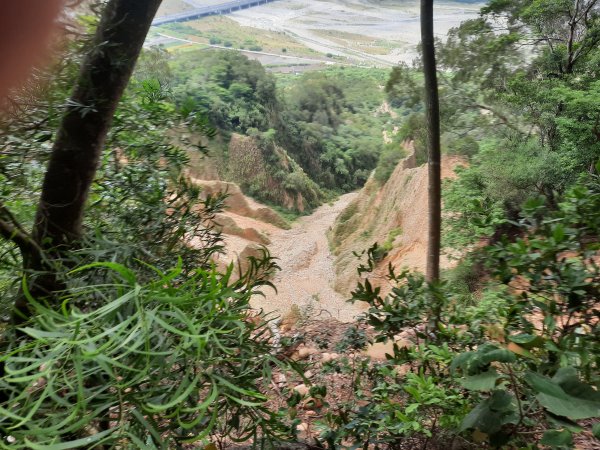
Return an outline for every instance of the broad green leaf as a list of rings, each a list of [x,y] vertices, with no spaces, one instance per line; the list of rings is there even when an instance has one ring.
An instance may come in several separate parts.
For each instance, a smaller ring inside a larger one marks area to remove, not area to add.
[[[529,334],[521,334],[517,335],[508,336],[508,340],[517,344],[524,348],[529,349],[536,347],[541,347],[544,343],[544,339],[540,336]]]
[[[562,371],[557,379],[550,379],[536,373],[530,372],[525,375],[525,380],[536,392],[536,397],[542,406],[552,413],[557,415],[566,417],[572,420],[577,420],[596,417],[600,417],[600,394],[589,386],[583,383],[570,371]]]
[[[540,444],[546,445],[550,446],[554,448],[559,448],[564,447],[571,448],[573,441],[572,433],[567,430],[547,430],[540,441]]]
[[[600,440],[600,422],[598,422],[593,425],[592,430],[593,434],[596,439]]]
[[[501,430],[502,426],[511,423],[517,423],[519,419],[515,399],[510,393],[502,390],[497,390],[492,392],[491,396],[480,403],[464,418],[460,430],[475,429],[487,434],[493,434],[497,433]]]
[[[496,383],[500,376],[493,368],[489,370],[479,374],[468,376],[460,381],[463,387],[469,390],[486,391],[492,390],[496,385]]]

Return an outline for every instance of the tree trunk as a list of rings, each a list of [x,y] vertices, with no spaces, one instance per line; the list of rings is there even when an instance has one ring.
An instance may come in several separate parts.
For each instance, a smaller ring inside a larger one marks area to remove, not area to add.
[[[83,62],[80,73],[58,131],[45,176],[32,234],[34,240],[44,251],[44,255],[31,254],[24,257],[24,267],[27,272],[41,272],[45,274],[30,280],[30,290],[34,296],[47,296],[61,288],[51,261],[59,261],[81,236],[84,210],[91,185],[98,167],[105,140],[116,108],[124,90],[128,83],[153,18],[162,0],[110,0],[105,7],[94,40],[93,46]],[[15,303],[16,314],[27,315],[27,301],[23,295]]]
[[[441,167],[439,103],[434,41],[433,10],[433,0],[421,0],[421,30],[423,69],[424,75],[427,134],[428,162],[428,179],[429,221],[426,278],[428,282],[434,282],[439,280],[440,268],[441,216]]]

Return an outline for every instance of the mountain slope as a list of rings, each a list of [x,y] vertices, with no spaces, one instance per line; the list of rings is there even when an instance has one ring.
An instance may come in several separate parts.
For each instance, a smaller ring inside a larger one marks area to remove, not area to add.
[[[382,277],[386,275],[388,262],[398,268],[407,268],[424,271],[426,263],[428,190],[427,181],[427,165],[417,167],[412,144],[404,143],[411,155],[399,162],[389,179],[383,186],[379,185],[372,175],[359,194],[338,217],[330,235],[331,242],[336,259],[336,290],[347,294],[353,289],[358,279],[356,269],[358,262],[353,252],[361,252],[377,242],[388,254],[379,261],[377,271]],[[461,157],[444,157],[442,163],[442,178],[454,177],[454,168],[463,163]],[[443,255],[441,263],[443,268],[451,266],[451,261]]]

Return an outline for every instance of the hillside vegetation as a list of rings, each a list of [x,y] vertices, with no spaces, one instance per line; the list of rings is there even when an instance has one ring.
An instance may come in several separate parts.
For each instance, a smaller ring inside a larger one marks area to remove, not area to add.
[[[175,104],[187,115],[205,117],[218,131],[220,138],[207,144],[210,156],[220,161],[219,176],[226,180],[237,182],[247,194],[260,200],[292,210],[301,211],[313,208],[333,193],[347,192],[361,186],[377,164],[383,145],[383,131],[388,128],[392,134],[389,112],[379,111],[385,99],[383,89],[387,71],[350,68],[338,68],[301,75],[271,75],[258,63],[238,53],[212,50],[189,52],[172,56],[157,53],[154,58],[167,60],[172,75],[165,82],[172,91]],[[250,139],[238,139],[234,134],[246,136]]]
[[[600,435],[600,0],[489,0],[479,13],[436,42],[439,88],[423,89],[435,74],[416,63],[387,70],[342,66],[296,74],[274,74],[236,51],[206,49],[175,52],[142,48],[161,0],[110,0],[57,17],[68,31],[54,40],[49,64],[35,68],[28,82],[12,89],[0,105],[0,449],[215,449],[238,448],[525,450],[598,449]],[[438,236],[427,232],[437,215],[427,207],[443,199],[443,273],[424,276],[424,248]],[[435,196],[434,157],[434,96],[440,96],[443,197]],[[369,11],[377,1],[351,2]],[[422,48],[434,50],[432,32]]]

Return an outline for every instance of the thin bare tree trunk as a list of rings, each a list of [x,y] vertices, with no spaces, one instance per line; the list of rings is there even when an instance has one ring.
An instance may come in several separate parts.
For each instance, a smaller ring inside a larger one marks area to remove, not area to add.
[[[94,40],[93,46],[83,62],[79,76],[57,134],[44,180],[32,234],[33,239],[43,250],[43,254],[24,255],[24,269],[29,272],[46,272],[41,276],[30,279],[30,290],[34,296],[49,296],[61,287],[53,270],[52,260],[60,260],[81,236],[84,211],[90,188],[98,167],[106,136],[112,121],[115,110],[132,73],[153,18],[162,0],[110,0],[105,7]],[[27,315],[27,299],[20,295],[15,304],[16,316]]]
[[[434,42],[433,5],[433,0],[421,0],[421,32],[423,69],[425,81],[425,95],[428,159],[428,176],[429,222],[426,278],[428,282],[439,281],[440,270],[441,224],[441,166],[439,101]]]

